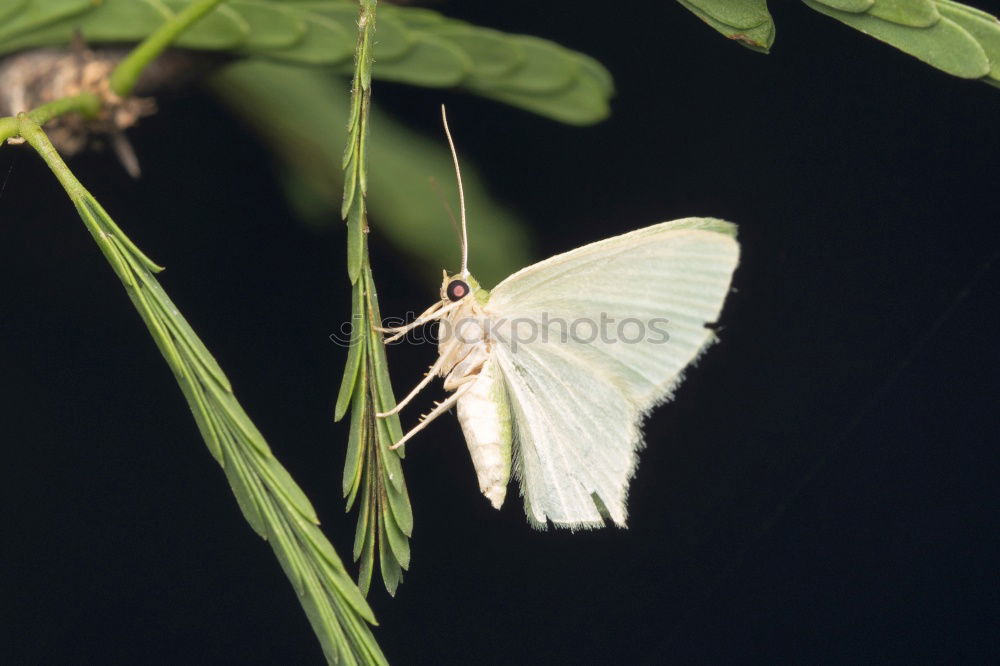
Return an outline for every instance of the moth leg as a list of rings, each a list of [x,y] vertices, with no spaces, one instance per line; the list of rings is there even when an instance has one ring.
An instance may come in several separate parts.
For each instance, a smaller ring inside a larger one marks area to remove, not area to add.
[[[434,409],[424,416],[420,422],[410,430],[398,441],[389,448],[393,450],[398,448],[438,417],[448,411],[471,386],[471,382],[464,384],[453,394],[443,401],[437,404]]]
[[[419,317],[408,325],[390,330],[396,333],[390,337],[383,340],[385,344],[393,342],[399,339],[408,331],[432,321],[442,318],[460,305],[462,301],[456,301],[442,307],[431,314]]]
[[[449,377],[446,381],[447,386],[445,390],[455,390],[469,383],[478,379],[478,369],[475,374],[466,375],[456,379]]]
[[[471,352],[462,359],[452,372],[448,374],[443,383],[443,387],[448,391],[452,391],[465,384],[478,378],[486,359],[475,359],[472,361],[478,363],[472,367],[462,367],[462,364],[466,362],[472,354]],[[462,370],[460,375],[458,370]]]
[[[397,403],[394,408],[386,412],[375,413],[377,418],[386,418],[399,412],[424,388],[437,376],[438,372],[445,361],[445,356],[439,356],[438,360],[431,366],[425,376],[407,396]]]
[[[420,320],[430,315],[442,306],[442,301],[437,301],[428,308],[415,319]],[[380,332],[396,332],[401,327],[384,327],[373,325],[374,329]]]
[[[450,303],[446,306],[442,306],[440,300],[429,308],[412,322],[400,327],[384,327],[373,325],[374,330],[384,333],[391,333],[395,335],[384,340],[385,343],[394,341],[410,330],[417,327],[440,318],[455,308],[458,302]]]

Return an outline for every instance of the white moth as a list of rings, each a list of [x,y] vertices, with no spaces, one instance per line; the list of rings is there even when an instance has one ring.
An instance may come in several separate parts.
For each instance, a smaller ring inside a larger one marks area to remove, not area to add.
[[[439,356],[425,377],[386,417],[402,409],[436,376],[444,377],[444,389],[454,391],[393,446],[398,447],[455,405],[482,491],[496,509],[502,505],[512,470],[520,484],[528,521],[542,530],[549,523],[571,529],[602,527],[607,517],[619,526],[625,526],[627,486],[637,466],[637,451],[643,444],[640,422],[653,407],[671,398],[686,369],[716,337],[706,324],[717,320],[740,255],[734,224],[712,218],[688,218],[657,224],[581,247],[520,270],[488,292],[467,271],[467,239],[464,200],[457,157],[445,117],[444,124],[459,181],[462,230],[462,265],[460,273],[444,276],[439,300],[407,326],[381,330],[393,334],[386,342],[398,339],[411,329],[435,320],[440,322]]]

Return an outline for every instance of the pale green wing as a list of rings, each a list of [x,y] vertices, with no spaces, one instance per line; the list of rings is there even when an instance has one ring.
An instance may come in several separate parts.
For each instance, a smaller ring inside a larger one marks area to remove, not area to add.
[[[558,255],[513,274],[492,291],[487,307],[493,323],[494,354],[503,373],[511,403],[517,447],[515,470],[520,479],[529,520],[538,527],[549,521],[570,529],[602,526],[604,514],[620,525],[625,523],[627,484],[635,469],[637,449],[641,446],[640,420],[657,403],[669,399],[684,370],[715,337],[704,325],[717,320],[740,255],[733,224],[709,218],[689,218],[655,225]]]
[[[619,525],[625,525],[627,483],[635,466],[635,450],[641,438],[637,423],[641,414],[607,377],[595,382],[594,371],[576,358],[562,345],[542,350],[535,345],[512,347],[503,344],[494,346],[494,357],[505,381],[513,421],[515,451],[514,473],[520,482],[527,517],[533,526],[543,530],[550,520],[556,526],[574,529],[602,527],[605,519],[593,498],[598,497],[606,515]]]

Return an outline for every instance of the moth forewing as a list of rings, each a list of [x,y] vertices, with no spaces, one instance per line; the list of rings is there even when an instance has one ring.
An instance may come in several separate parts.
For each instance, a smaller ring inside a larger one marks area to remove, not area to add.
[[[551,524],[571,529],[601,527],[609,517],[616,525],[625,526],[627,491],[643,441],[639,423],[652,407],[671,398],[685,370],[715,337],[706,324],[717,320],[740,255],[733,224],[708,218],[690,218],[654,225],[572,250],[519,271],[491,290],[488,309],[498,324],[491,353],[505,381],[516,437],[516,466],[529,519],[536,528]],[[546,335],[518,336],[514,327],[525,326]],[[622,324],[641,324],[642,336]]]

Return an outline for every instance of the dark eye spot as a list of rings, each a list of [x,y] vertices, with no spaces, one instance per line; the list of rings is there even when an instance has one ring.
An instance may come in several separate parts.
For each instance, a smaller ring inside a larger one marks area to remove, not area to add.
[[[460,300],[466,296],[470,291],[469,285],[464,281],[455,279],[449,283],[446,292],[447,296],[451,302],[455,302]]]

